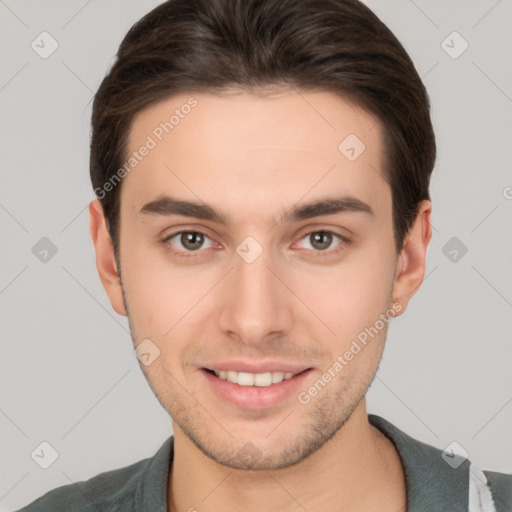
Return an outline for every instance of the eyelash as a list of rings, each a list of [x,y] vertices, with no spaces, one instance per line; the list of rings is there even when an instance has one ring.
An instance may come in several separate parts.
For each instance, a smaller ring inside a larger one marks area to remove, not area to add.
[[[312,250],[316,256],[324,257],[339,253],[347,248],[351,244],[351,240],[341,234],[328,230],[319,229],[321,230],[314,230],[306,233],[299,239],[302,240],[316,233],[327,233],[338,239],[340,243],[336,247],[335,249],[328,249],[323,251],[311,249],[305,249],[308,251]],[[203,250],[199,249],[196,251],[187,251],[174,249],[170,241],[170,240],[184,233],[190,233],[202,235],[204,237],[211,240],[209,236],[200,231],[192,230],[183,230],[174,233],[168,236],[162,241],[167,252],[180,257],[189,258],[198,257]]]

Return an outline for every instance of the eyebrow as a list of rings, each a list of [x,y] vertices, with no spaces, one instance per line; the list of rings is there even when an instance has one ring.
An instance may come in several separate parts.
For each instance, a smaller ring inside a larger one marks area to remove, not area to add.
[[[370,205],[352,196],[342,196],[344,197],[324,198],[300,205],[296,205],[289,210],[285,212],[280,221],[290,223],[298,221],[326,215],[332,215],[340,213],[363,213],[374,216],[374,212]],[[165,216],[178,215],[206,220],[228,226],[230,222],[229,216],[217,210],[208,204],[176,199],[168,196],[165,196],[147,203],[140,209],[139,214],[146,215],[156,215]]]

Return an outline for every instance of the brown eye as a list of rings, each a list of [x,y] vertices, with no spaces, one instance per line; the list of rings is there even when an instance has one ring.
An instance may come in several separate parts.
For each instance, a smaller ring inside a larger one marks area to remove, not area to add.
[[[200,249],[204,242],[204,237],[201,233],[195,232],[183,232],[181,234],[180,241],[183,247],[188,250],[193,251]]]
[[[325,255],[329,255],[347,248],[350,244],[350,240],[340,234],[327,230],[319,230],[307,233],[301,238],[299,243],[302,248],[310,250],[311,252],[319,254],[323,252]]]
[[[318,232],[314,232],[309,235],[309,239],[312,246],[313,247],[318,250],[324,250],[328,249],[332,242],[333,238],[332,233],[325,231],[320,231]]]
[[[206,235],[200,232],[194,231],[181,231],[171,235],[164,240],[164,243],[169,245],[175,253],[181,253],[184,255],[191,252],[200,252],[200,249],[206,249],[212,247],[214,244],[212,240]]]

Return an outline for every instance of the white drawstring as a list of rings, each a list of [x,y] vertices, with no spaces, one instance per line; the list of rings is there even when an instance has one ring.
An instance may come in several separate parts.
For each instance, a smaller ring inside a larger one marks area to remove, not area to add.
[[[469,512],[496,512],[494,503],[489,486],[488,485],[486,477],[482,470],[470,463],[469,474]]]

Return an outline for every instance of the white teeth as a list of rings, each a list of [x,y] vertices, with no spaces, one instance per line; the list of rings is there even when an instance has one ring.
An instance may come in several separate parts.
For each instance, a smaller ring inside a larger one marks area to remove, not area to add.
[[[283,372],[279,371],[262,373],[257,374],[245,372],[228,371],[220,370],[213,370],[214,374],[223,380],[243,386],[250,386],[267,387],[273,384],[277,384],[284,380],[288,379],[295,375],[293,372]]]
[[[263,387],[270,386],[272,383],[272,374],[269,372],[265,373],[259,374],[255,374],[254,381],[254,385],[257,386]]]
[[[236,383],[242,386],[253,386],[254,384],[255,378],[255,374],[243,372],[238,372],[238,379]]]
[[[284,377],[284,372],[283,372],[275,371],[277,372],[272,372],[272,383],[278,383],[282,381]]]
[[[233,383],[237,383],[237,372],[233,371],[227,371],[227,379],[228,381]]]

